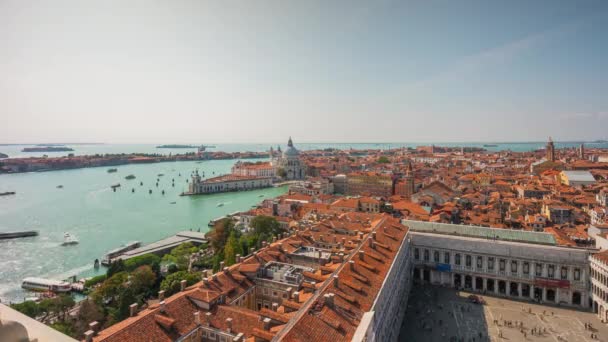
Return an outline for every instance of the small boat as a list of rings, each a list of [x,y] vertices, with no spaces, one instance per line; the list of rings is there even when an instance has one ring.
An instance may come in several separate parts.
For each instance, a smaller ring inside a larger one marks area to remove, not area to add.
[[[65,232],[67,233],[64,233],[64,240],[62,244],[62,246],[64,246],[78,244],[79,242],[77,238],[69,233]]]
[[[132,193],[136,192],[135,191],[134,187],[133,189],[132,187]]]
[[[143,182],[140,182],[140,186],[143,186]]]
[[[121,186],[120,183],[116,183],[118,184],[111,185],[111,188],[115,189],[116,188],[120,187]]]
[[[257,197],[264,197],[266,195],[263,194],[261,194]]]
[[[171,204],[176,204],[176,202],[174,201],[172,202],[169,203]]]
[[[152,194],[152,190],[150,188],[149,193],[150,194]]]
[[[161,177],[165,175],[162,173],[160,173],[156,176]]]
[[[63,185],[57,185],[57,187],[55,188],[62,189],[63,187]]]
[[[113,173],[117,172],[117,169],[115,168],[111,168],[106,171],[109,173]]]
[[[162,189],[161,194],[164,195],[165,193],[164,189],[163,191]]]
[[[69,282],[38,278],[32,277],[28,277],[23,280],[21,287],[28,290],[39,291],[62,292],[68,292],[71,290],[71,286]]]
[[[224,203],[221,203],[221,202],[217,204],[217,207],[221,207],[224,206]]]
[[[13,191],[9,192],[4,192],[0,193],[0,196],[14,195],[17,193]]]
[[[128,175],[124,178],[127,180],[131,180],[136,178],[136,176],[132,174]]]

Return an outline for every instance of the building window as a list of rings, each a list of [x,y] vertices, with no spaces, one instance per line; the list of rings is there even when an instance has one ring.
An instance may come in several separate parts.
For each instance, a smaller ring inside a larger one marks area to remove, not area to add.
[[[511,273],[517,273],[518,269],[518,265],[517,261],[513,260],[511,263]]]
[[[568,268],[564,266],[565,267],[561,267],[561,279],[567,279],[568,277]]]
[[[543,276],[542,275],[543,264],[537,263],[536,262],[535,269],[535,275],[541,277],[539,276]]]
[[[466,260],[465,258],[466,262],[465,260],[466,264],[466,267],[471,267],[472,261],[472,259],[470,255],[466,255]]]
[[[438,263],[440,262],[439,257],[439,253],[440,252],[436,251],[434,253],[434,262]]]
[[[500,259],[499,262],[499,271],[505,271],[506,264],[506,260],[504,259]]]
[[[523,265],[523,273],[527,275],[529,274],[529,262],[524,262]]]
[[[574,271],[574,280],[579,281],[580,281],[580,270],[579,268],[575,268]]]
[[[554,278],[555,276],[555,266],[553,265],[548,265],[548,277],[550,278]]]
[[[458,252],[456,255],[455,253],[455,264],[457,265],[461,265],[461,256]]]
[[[426,250],[425,248],[424,253],[424,261],[427,262],[429,261],[429,250]]]
[[[477,256],[477,269],[482,269],[483,265],[483,258],[481,256]]]
[[[495,261],[494,257],[489,257],[488,260],[488,269],[490,270],[494,270],[494,261]]]
[[[449,252],[445,252],[444,255],[444,263],[446,264],[450,264],[450,254]]]

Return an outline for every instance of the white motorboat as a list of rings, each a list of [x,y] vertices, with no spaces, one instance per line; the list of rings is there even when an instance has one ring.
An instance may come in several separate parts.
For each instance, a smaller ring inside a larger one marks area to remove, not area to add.
[[[78,244],[79,242],[77,238],[69,233],[66,232],[64,235],[64,240],[62,244],[63,246],[70,245]]]

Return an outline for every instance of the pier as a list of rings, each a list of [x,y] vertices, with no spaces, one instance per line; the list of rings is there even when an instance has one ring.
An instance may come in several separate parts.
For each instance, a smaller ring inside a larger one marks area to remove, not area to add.
[[[126,252],[121,255],[111,259],[110,263],[119,260],[125,260],[146,254],[152,253],[154,254],[161,255],[165,254],[174,248],[184,243],[190,242],[196,245],[199,245],[208,241],[205,237],[205,233],[190,231],[183,231],[174,235],[152,243]]]

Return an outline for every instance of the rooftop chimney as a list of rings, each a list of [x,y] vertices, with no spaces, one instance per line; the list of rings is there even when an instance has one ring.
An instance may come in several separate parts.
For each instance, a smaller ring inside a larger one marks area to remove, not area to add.
[[[277,312],[278,310],[278,305],[279,307],[278,303],[272,303],[272,311],[273,311]]]
[[[211,320],[211,316],[213,315],[209,312],[208,311],[205,315],[205,320],[206,326],[210,326]]]
[[[223,261],[221,261],[219,267],[220,265],[219,269],[222,270],[223,270],[225,266],[225,262]]]
[[[293,298],[294,302],[299,303],[299,299],[300,293],[301,292],[297,291],[293,293]]]
[[[333,308],[334,304],[334,294],[332,293],[327,293],[329,294],[325,294],[324,297],[325,303],[328,307]]]
[[[342,262],[344,261],[344,253],[339,253],[338,255],[341,263]]]
[[[195,324],[199,325],[201,324],[200,315],[200,311],[196,311],[198,312],[194,312],[194,318]]]
[[[371,237],[368,239],[368,243],[369,247],[371,247],[373,250],[374,246],[374,239],[375,238]]]
[[[229,269],[228,267],[225,267],[221,270],[223,270],[224,274],[228,275]]]
[[[320,234],[319,236],[319,240],[322,241],[324,241],[323,234]]]
[[[203,278],[203,281],[204,285],[209,285],[209,281],[208,278]]]
[[[96,321],[92,321],[94,322],[89,323],[89,329],[94,332],[98,332],[97,331],[99,327],[99,323]]]
[[[241,263],[242,261],[242,259],[241,254],[236,254],[236,259],[237,263]]]
[[[160,301],[160,312],[164,313],[166,309],[166,304],[164,300],[162,301]]]
[[[158,297],[159,301],[163,301],[164,300],[165,292],[166,291],[162,290],[158,292]]]
[[[271,320],[270,318],[265,318],[263,321],[263,327],[265,331],[269,331],[270,330],[270,326]]]
[[[84,333],[85,339],[86,342],[92,342],[95,332],[91,330],[89,330]]]
[[[262,247],[266,247],[267,246],[267,242],[266,241],[262,241]]]
[[[187,285],[187,280],[181,280],[180,283],[180,291],[184,291],[186,289]]]
[[[232,332],[232,323],[233,319],[231,318],[227,318],[226,321],[227,328],[227,332],[230,333]]]
[[[376,231],[373,231],[372,234],[373,241],[374,240],[378,239],[377,238],[376,233]]]
[[[129,308],[130,317],[134,317],[137,313],[138,304],[136,303],[134,303],[130,305]]]
[[[334,275],[333,277],[333,281],[334,287],[338,288],[339,286],[339,279],[338,275]]]
[[[349,264],[350,270],[353,271],[355,270],[355,261],[351,260],[350,259]]]
[[[363,240],[364,234],[363,232],[359,232],[358,235],[359,235],[359,239],[362,240]]]
[[[253,248],[252,246],[250,249],[250,254],[253,254],[255,250],[254,246]]]
[[[363,250],[359,250],[358,255],[359,255],[359,259],[361,260],[365,260],[364,259],[365,252]]]

